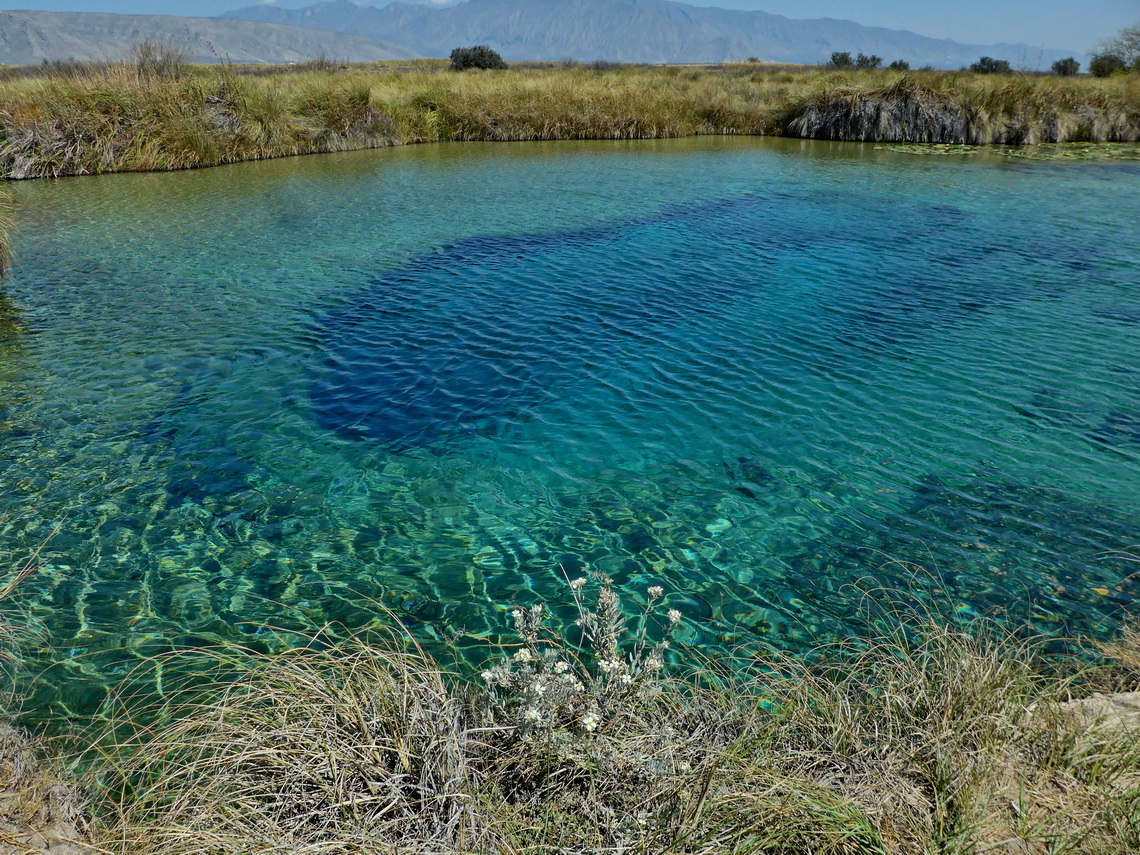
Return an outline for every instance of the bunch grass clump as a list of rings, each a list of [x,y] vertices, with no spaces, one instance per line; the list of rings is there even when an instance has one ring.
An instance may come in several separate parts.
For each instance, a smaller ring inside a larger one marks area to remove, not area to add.
[[[1009,77],[1004,75],[911,73],[884,84],[866,76],[844,80],[813,93],[790,118],[785,129],[789,135],[809,138],[860,141],[979,145],[990,144],[1020,145],[1075,142],[1128,142],[1140,139],[1140,107],[1136,80],[1122,79],[1101,83],[1057,77]]]
[[[650,587],[645,607],[629,618],[610,579],[595,577],[571,582],[579,620],[561,628],[542,604],[513,607],[518,644],[493,656],[478,680],[450,673],[400,635],[310,647],[250,662],[251,653],[214,653],[226,680],[211,684],[205,698],[163,712],[157,724],[102,752],[96,765],[105,808],[98,826],[99,846],[117,853],[362,853],[623,852],[925,855],[986,852],[1123,854],[1140,848],[1140,730],[1128,723],[1101,726],[1072,707],[1091,671],[1043,669],[1041,642],[1018,639],[991,624],[948,624],[898,611],[896,624],[869,643],[831,646],[804,657],[775,653],[728,669],[707,661],[669,667],[673,631],[683,619],[660,588]]]
[[[189,168],[246,160],[420,142],[477,140],[642,139],[712,134],[784,135],[843,140],[976,144],[1140,140],[1140,80],[1134,76],[1098,80],[1073,77],[985,75],[929,71],[845,70],[748,64],[680,68],[612,64],[530,63],[467,74],[452,73],[443,59],[339,66],[323,57],[295,67],[200,66],[186,63],[174,45],[146,42],[130,61],[115,63],[65,63],[0,76],[0,175],[15,178]]]

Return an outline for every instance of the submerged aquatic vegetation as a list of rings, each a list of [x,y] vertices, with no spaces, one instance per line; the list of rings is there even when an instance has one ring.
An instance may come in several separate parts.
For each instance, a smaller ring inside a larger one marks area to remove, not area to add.
[[[646,608],[632,624],[619,612],[613,584],[599,576],[594,606],[582,599],[586,580],[571,582],[581,614],[569,632],[548,626],[542,606],[515,607],[513,619],[522,644],[490,663],[479,682],[465,682],[395,634],[381,641],[361,639],[261,659],[233,651],[213,654],[225,682],[213,686],[216,695],[165,711],[175,717],[97,755],[106,800],[97,835],[104,850],[123,853],[354,852],[579,852],[966,853],[1007,846],[1023,852],[1125,853],[1140,845],[1139,756],[1133,734],[1093,726],[1066,705],[1092,671],[1044,674],[1039,642],[1016,639],[989,624],[946,625],[896,611],[896,627],[865,645],[824,648],[805,658],[773,654],[739,674],[705,661],[687,669],[659,667],[676,621],[663,590],[651,587]]]
[[[1043,144],[1032,146],[989,146],[983,147],[963,144],[913,143],[882,144],[875,147],[899,153],[919,155],[963,155],[992,154],[1005,157],[1032,160],[1098,160],[1135,161],[1140,160],[1140,146],[1132,143],[1077,143]]]

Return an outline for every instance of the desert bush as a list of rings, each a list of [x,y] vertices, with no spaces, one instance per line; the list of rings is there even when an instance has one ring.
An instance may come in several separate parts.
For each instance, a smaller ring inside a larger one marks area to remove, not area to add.
[[[831,67],[840,70],[850,69],[854,67],[854,62],[850,52],[837,52],[831,54],[829,63]]]
[[[889,69],[897,71],[906,71],[910,69],[910,64],[906,61],[902,59],[892,61],[889,65]]]
[[[313,71],[316,72],[331,72],[337,70],[338,66],[337,62],[330,58],[323,51],[317,55],[293,67],[296,71],[301,72]]]
[[[983,56],[976,62],[969,66],[969,71],[980,74],[1008,74],[1012,72],[1011,64],[1005,60],[998,60],[987,56]]]
[[[1089,64],[1089,71],[1094,77],[1105,78],[1115,74],[1127,71],[1128,65],[1125,59],[1118,54],[1110,53],[1104,53],[1093,56]]]
[[[1075,75],[1079,72],[1080,64],[1075,58],[1070,57],[1053,62],[1051,68],[1052,72],[1057,75],[1066,77]]]
[[[49,60],[45,58],[37,70],[45,76],[64,79],[85,77],[105,71],[107,67],[106,63],[83,60],[77,60],[73,58]]]
[[[866,55],[860,52],[857,56],[854,62],[854,68],[861,70],[867,70],[876,69],[880,67],[882,63],[881,57],[874,55]]]
[[[1140,23],[1122,28],[1115,36],[1101,41],[1097,46],[1097,54],[1119,57],[1126,67],[1130,67],[1134,70],[1140,70]]]
[[[581,646],[570,646],[546,624],[546,606],[514,607],[510,613],[522,645],[512,655],[499,658],[480,674],[487,687],[487,699],[496,724],[508,723],[524,732],[533,728],[569,728],[592,732],[620,714],[622,708],[636,703],[640,693],[652,692],[665,667],[665,655],[674,629],[681,618],[680,611],[669,610],[660,640],[652,644],[648,636],[654,603],[664,595],[661,587],[649,587],[647,604],[631,634],[619,597],[608,578],[600,576],[596,607],[588,609],[581,594],[588,581],[584,576],[569,583],[579,614],[577,626],[581,633]]]
[[[450,55],[451,68],[458,71],[474,68],[485,69],[504,69],[508,67],[501,55],[486,45],[478,45],[469,47],[461,47],[453,49]]]

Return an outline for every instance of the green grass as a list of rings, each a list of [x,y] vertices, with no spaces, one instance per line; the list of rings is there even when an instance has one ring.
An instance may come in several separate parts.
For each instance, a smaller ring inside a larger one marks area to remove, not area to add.
[[[456,73],[440,59],[347,66],[319,62],[292,68],[131,64],[63,64],[38,71],[10,72],[0,80],[0,170],[7,178],[189,168],[252,159],[410,143],[449,140],[626,139],[715,134],[784,134],[891,142],[998,143],[1140,141],[1140,81],[1135,75],[1104,80],[937,72],[839,71],[746,64],[700,67],[516,64],[506,71]]]
[[[652,591],[644,615],[626,624],[612,584],[601,578],[595,606],[580,599],[586,642],[579,649],[545,626],[542,609],[517,610],[518,646],[498,653],[478,680],[452,674],[399,634],[265,656],[230,649],[207,656],[216,680],[204,680],[200,659],[184,685],[197,699],[178,691],[128,737],[91,753],[100,801],[92,837],[102,851],[162,855],[253,853],[731,853],[760,852],[784,855],[962,855],[992,852],[1122,854],[1140,849],[1140,729],[1109,728],[1071,699],[1099,688],[1136,688],[1139,630],[1127,630],[1096,665],[1049,661],[1043,641],[1019,639],[990,623],[945,624],[901,605],[884,613],[892,626],[867,644],[825,648],[806,658],[777,654],[730,673],[707,661],[671,672],[659,667],[672,625]],[[132,707],[116,730],[140,718]]]

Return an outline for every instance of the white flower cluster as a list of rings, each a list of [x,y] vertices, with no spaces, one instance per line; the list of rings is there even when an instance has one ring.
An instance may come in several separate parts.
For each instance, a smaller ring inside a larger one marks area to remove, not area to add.
[[[501,721],[509,721],[524,733],[535,729],[568,728],[592,734],[621,709],[637,701],[643,692],[657,691],[670,641],[683,616],[677,608],[669,608],[663,617],[656,606],[666,595],[663,585],[646,586],[647,600],[635,625],[624,609],[611,579],[595,572],[568,582],[579,614],[576,624],[581,628],[581,646],[572,652],[559,633],[547,623],[550,613],[543,604],[507,607],[522,645],[513,651],[506,651],[481,673],[489,702]],[[590,604],[583,593],[591,579],[599,583],[596,603]]]

